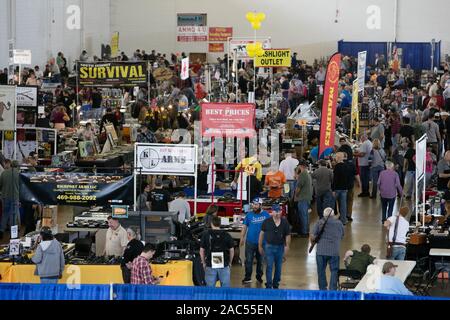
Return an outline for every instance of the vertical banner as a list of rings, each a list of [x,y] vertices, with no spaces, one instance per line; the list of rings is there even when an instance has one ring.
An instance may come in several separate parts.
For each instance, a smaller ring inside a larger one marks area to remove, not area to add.
[[[13,86],[0,86],[0,130],[15,130],[15,124],[16,102],[16,88]]]
[[[112,34],[111,43],[111,57],[117,57],[119,52],[119,32],[115,32]]]
[[[322,110],[321,123],[320,136],[319,157],[328,147],[334,147],[335,135],[336,108],[338,95],[338,88],[340,72],[341,55],[339,53],[335,53],[330,59],[328,65],[326,74],[324,92]]]
[[[182,80],[185,80],[189,78],[189,57],[182,59],[181,77]]]
[[[359,91],[364,91],[365,79],[366,65],[367,51],[361,51],[363,52],[358,52],[358,66],[357,75]]]
[[[358,79],[357,79],[353,81],[352,98],[351,119],[350,138],[354,137],[353,136],[353,131],[354,125],[356,129],[355,132],[357,137],[359,134],[359,115],[358,100],[359,88]]]

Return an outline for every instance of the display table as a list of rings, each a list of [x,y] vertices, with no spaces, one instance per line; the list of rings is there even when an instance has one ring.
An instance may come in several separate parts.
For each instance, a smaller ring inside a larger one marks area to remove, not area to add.
[[[85,284],[108,284],[112,283],[121,284],[123,283],[121,267],[118,265],[66,265],[63,276],[59,281],[60,284],[74,284],[78,283]],[[162,276],[166,277],[167,272],[169,272],[168,276],[161,281],[160,285],[183,286],[193,286],[192,276],[193,272],[193,266],[192,261],[185,260],[171,261],[165,264],[151,264],[154,277]],[[0,273],[2,277],[0,282],[11,283],[40,283],[40,278],[34,275],[36,265],[12,265],[12,263],[0,263]]]
[[[403,283],[410,274],[416,265],[416,261],[402,260],[392,260],[376,259],[374,265],[368,267],[367,272],[358,284],[353,290],[361,292],[370,293],[376,292],[379,285],[377,277],[375,273],[371,274],[369,270],[372,267],[379,268],[379,275],[382,275],[382,269],[383,265],[387,262],[391,262],[399,266],[396,268],[395,277],[399,278]]]
[[[217,201],[216,197],[213,203],[219,207],[219,215],[221,216],[232,217],[234,214],[234,208],[241,208],[241,204],[240,201],[232,202],[225,202]],[[206,212],[209,206],[213,204],[210,196],[209,198],[205,199],[197,198],[197,215],[204,215]],[[194,199],[187,199],[190,206],[191,213],[194,213]],[[247,202],[243,202],[243,206],[244,204]]]

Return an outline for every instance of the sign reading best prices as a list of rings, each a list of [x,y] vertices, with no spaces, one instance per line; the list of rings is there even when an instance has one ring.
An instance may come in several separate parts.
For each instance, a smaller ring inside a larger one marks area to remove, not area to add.
[[[264,51],[264,55],[259,57],[255,57],[255,67],[291,67],[291,49],[269,49]]]

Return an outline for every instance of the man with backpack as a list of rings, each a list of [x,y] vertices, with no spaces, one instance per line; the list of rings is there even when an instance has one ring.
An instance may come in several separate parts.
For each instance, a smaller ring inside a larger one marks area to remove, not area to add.
[[[205,279],[207,287],[215,287],[217,280],[219,280],[222,287],[230,287],[230,269],[234,254],[234,241],[228,232],[220,230],[221,222],[221,218],[217,216],[213,216],[211,224],[211,230],[206,230],[202,236],[200,247],[200,255],[205,271]]]

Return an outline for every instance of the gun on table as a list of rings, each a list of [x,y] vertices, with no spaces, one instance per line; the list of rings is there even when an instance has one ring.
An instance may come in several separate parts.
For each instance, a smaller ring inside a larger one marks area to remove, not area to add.
[[[311,242],[311,247],[309,249],[309,253],[311,253],[315,246],[320,240],[321,237],[323,233],[328,220],[331,215],[331,214],[327,216],[327,218],[324,223],[317,236]]]

